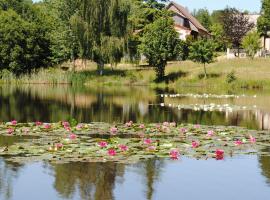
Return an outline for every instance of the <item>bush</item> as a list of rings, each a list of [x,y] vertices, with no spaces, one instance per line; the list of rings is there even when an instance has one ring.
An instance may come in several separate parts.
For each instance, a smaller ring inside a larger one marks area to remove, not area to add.
[[[236,79],[235,71],[231,71],[231,72],[227,74],[226,78],[226,82],[228,83],[232,83],[232,82],[236,81],[237,77]]]

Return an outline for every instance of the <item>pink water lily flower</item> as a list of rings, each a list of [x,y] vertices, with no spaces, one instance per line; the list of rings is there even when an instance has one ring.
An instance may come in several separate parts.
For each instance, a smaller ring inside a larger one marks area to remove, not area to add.
[[[152,143],[152,140],[148,138],[144,140],[144,144],[148,145]]]
[[[37,126],[41,126],[43,123],[39,121],[36,121],[35,124]]]
[[[240,140],[238,140],[233,143],[237,146],[243,145],[242,144],[244,143]]]
[[[64,125],[65,130],[69,132],[71,131],[71,127],[65,126]]]
[[[58,150],[59,149],[63,148],[63,144],[61,143],[56,143],[55,146]]]
[[[185,128],[181,128],[178,130],[182,133],[186,133],[188,130]]]
[[[251,135],[249,137],[250,143],[256,143],[256,138]]]
[[[13,135],[14,129],[10,128],[8,130],[7,128],[7,133],[11,135],[12,133]]]
[[[194,127],[194,128],[199,129],[200,127],[200,125],[199,124],[195,124]]]
[[[128,150],[128,146],[121,144],[117,147],[119,147],[121,151],[127,151]]]
[[[223,160],[224,158],[224,150],[220,149],[217,149],[215,152],[215,156],[217,160]]]
[[[44,126],[45,129],[50,129],[51,127],[52,126],[48,123],[44,124]]]
[[[214,135],[214,131],[212,130],[208,130],[207,132],[207,136],[210,137]]]
[[[198,148],[200,144],[200,143],[196,141],[192,141],[192,148]]]
[[[108,151],[108,155],[113,156],[117,155],[116,154],[116,150],[114,149],[109,149]]]
[[[69,137],[71,140],[75,140],[77,137],[77,135],[73,133],[72,132],[69,136]]]
[[[177,160],[179,158],[180,154],[178,150],[174,149],[170,151],[169,154],[171,159],[173,160]]]
[[[78,129],[82,129],[83,128],[83,124],[79,124],[75,127]]]
[[[108,143],[105,141],[101,141],[97,144],[102,148],[103,148],[107,147]]]
[[[144,124],[140,124],[139,128],[144,129],[145,127],[145,125]]]
[[[149,151],[155,151],[156,150],[156,146],[150,146],[146,149]]]
[[[118,129],[116,127],[112,127],[110,130],[111,134],[115,135],[117,133]]]
[[[130,122],[126,122],[125,125],[127,127],[131,127],[133,125],[133,121],[128,121]]]
[[[61,123],[63,124],[62,125],[65,127],[69,127],[70,126],[69,122],[65,121]]]
[[[16,125],[17,123],[17,121],[16,120],[12,120],[11,123],[12,125]]]

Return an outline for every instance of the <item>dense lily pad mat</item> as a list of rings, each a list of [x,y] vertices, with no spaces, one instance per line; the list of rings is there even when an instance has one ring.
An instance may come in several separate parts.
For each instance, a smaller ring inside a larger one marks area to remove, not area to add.
[[[211,158],[222,159],[227,156],[232,156],[238,154],[262,154],[264,149],[270,146],[270,132],[249,130],[244,128],[219,126],[209,126],[171,123],[165,122],[161,124],[134,124],[130,122],[123,124],[91,123],[72,126],[67,122],[50,123],[52,124],[38,122],[34,123],[19,123],[13,121],[0,124],[0,139],[4,137],[22,138],[22,142],[17,140],[12,144],[1,144],[0,149],[0,155],[13,162],[22,162],[40,160],[44,160],[54,162],[102,162],[111,161],[127,163],[136,162],[140,160],[155,157],[166,157],[174,159],[178,159],[182,155],[203,159]]]

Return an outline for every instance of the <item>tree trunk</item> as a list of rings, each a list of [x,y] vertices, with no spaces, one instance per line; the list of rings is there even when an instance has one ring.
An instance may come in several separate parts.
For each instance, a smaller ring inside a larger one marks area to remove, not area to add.
[[[97,64],[98,68],[98,72],[101,77],[103,75],[104,63],[102,61],[99,61]]]
[[[206,66],[205,62],[204,65],[204,79],[207,79]]]
[[[164,79],[165,71],[165,65],[167,64],[163,63],[161,64],[160,65],[156,67],[156,82],[160,82]]]

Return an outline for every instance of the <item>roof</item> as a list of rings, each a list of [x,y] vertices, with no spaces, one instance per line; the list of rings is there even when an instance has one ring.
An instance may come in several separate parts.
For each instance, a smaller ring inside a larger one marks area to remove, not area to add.
[[[171,7],[169,6],[173,6],[179,11],[178,15],[179,14],[187,18],[196,28],[205,32],[208,33],[208,31],[195,17],[191,15],[187,9],[180,5],[172,1],[168,4],[167,8]]]

